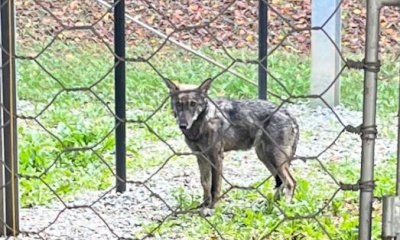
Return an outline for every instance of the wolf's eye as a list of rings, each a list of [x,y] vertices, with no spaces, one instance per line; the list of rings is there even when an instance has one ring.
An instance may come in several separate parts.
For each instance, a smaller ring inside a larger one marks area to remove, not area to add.
[[[193,101],[191,101],[190,104],[191,107],[195,107],[197,103]]]
[[[184,107],[183,106],[181,102],[176,102],[176,107],[180,109],[180,108]]]

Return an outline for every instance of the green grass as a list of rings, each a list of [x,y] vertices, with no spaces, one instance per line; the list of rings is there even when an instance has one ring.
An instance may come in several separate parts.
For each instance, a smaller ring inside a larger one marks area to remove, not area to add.
[[[183,233],[182,239],[212,239],[220,234],[226,239],[258,239],[262,237],[269,239],[329,239],[328,234],[333,239],[341,239],[346,240],[357,239],[358,233],[358,192],[340,191],[335,195],[338,186],[324,173],[317,162],[311,160],[306,167],[310,170],[305,177],[303,173],[305,165],[295,169],[295,174],[298,182],[298,186],[293,205],[281,201],[275,206],[272,195],[273,181],[268,181],[258,189],[266,198],[256,191],[244,190],[234,190],[228,193],[218,207],[214,216],[205,219],[197,214],[184,214],[169,218],[156,232],[156,236],[167,238],[177,233]],[[376,171],[376,183],[375,196],[379,198],[383,196],[395,193],[395,170],[396,162],[394,158],[377,165]],[[327,170],[335,175],[340,177],[339,180],[345,183],[355,183],[359,176],[358,165],[352,164],[350,160],[345,159],[337,162],[328,162],[324,164]],[[194,198],[183,189],[177,189],[174,196],[183,210],[188,210],[198,205],[201,201],[198,197]],[[379,202],[374,205],[373,239],[379,239],[381,232],[381,215]],[[146,227],[146,231],[151,231],[159,225],[155,223]],[[277,206],[284,212],[288,219],[283,221],[284,217]],[[334,195],[333,201],[328,201]],[[325,231],[321,228],[320,224],[324,227]],[[260,183],[254,183],[255,187]],[[301,219],[305,216],[309,217],[305,219]],[[318,213],[315,218],[312,216]],[[319,213],[322,207],[323,211]],[[276,230],[272,231],[277,226]]]
[[[114,183],[113,174],[105,163],[114,169],[114,116],[105,106],[114,110],[113,73],[98,81],[113,67],[113,56],[104,48],[95,44],[82,43],[78,47],[55,42],[37,61],[50,72],[52,76],[44,72],[33,60],[18,60],[18,79],[19,115],[36,116],[53,100],[52,104],[35,120],[19,120],[19,144],[20,174],[36,178],[21,178],[21,205],[25,207],[49,203],[57,199],[55,193],[64,200],[71,198],[73,194],[86,189],[107,189]],[[211,95],[215,97],[242,98],[257,98],[257,88],[198,58],[168,45],[163,51],[153,57],[150,61],[158,73],[147,63],[127,62],[127,116],[129,120],[146,120],[169,96],[159,74],[182,83],[197,84],[207,78],[222,73],[213,84]],[[284,218],[272,203],[272,183],[268,182],[259,189],[268,199],[253,191],[232,190],[217,209],[216,215],[208,219],[226,238],[239,239],[257,238],[265,234]],[[180,137],[167,102],[161,109],[144,124],[127,123],[127,165],[131,171],[160,165],[172,152],[167,148],[153,147],[160,142],[159,137],[167,140]],[[268,69],[278,82],[269,77],[269,90],[281,97],[307,95],[310,85],[310,58],[277,52],[268,58]],[[308,167],[319,170],[304,176],[301,169],[296,169],[300,181],[294,205],[280,203],[283,210],[290,216],[310,215],[318,211],[330,198],[337,187],[321,170],[316,162],[309,162]],[[358,193],[340,191],[317,219],[334,239],[356,239],[358,220]],[[390,122],[397,111],[397,97],[399,66],[389,57],[385,57],[378,82],[378,115],[386,122]],[[184,239],[215,238],[216,233],[207,221],[197,215],[182,215],[169,219],[155,233],[165,237],[177,230],[185,233]],[[270,235],[269,239],[327,239],[326,235],[315,219],[285,221]],[[341,76],[341,102],[344,107],[358,111],[362,110],[362,96],[363,76],[361,71],[347,70]],[[389,159],[378,164],[376,171],[377,183],[376,194],[380,196],[394,192],[395,160]],[[342,162],[326,162],[327,169],[335,176],[340,176],[340,181],[352,183],[358,180],[359,159],[347,159]],[[184,189],[178,189],[173,194],[184,210],[198,205],[201,199],[189,195]],[[257,82],[257,65],[235,63],[234,70],[252,81]],[[221,52],[206,49],[203,51],[227,65],[232,61]],[[244,60],[254,60],[255,52],[231,51],[234,57]],[[380,211],[374,211],[374,238],[380,235]],[[145,49],[128,50],[129,58],[150,50]],[[395,134],[383,126],[384,136],[394,138]],[[75,87],[90,88],[95,94],[88,91],[72,91]],[[145,230],[150,231],[157,223],[146,226]],[[271,102],[280,103],[279,99],[270,96]],[[293,99],[297,102],[308,101],[303,99]],[[85,151],[76,150],[85,147]]]

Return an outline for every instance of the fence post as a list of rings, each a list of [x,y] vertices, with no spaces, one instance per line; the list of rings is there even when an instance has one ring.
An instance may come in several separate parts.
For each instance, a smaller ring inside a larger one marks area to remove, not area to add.
[[[2,79],[3,115],[3,122],[4,126],[3,133],[4,159],[5,169],[4,173],[5,191],[5,223],[7,227],[6,231],[6,235],[11,235],[16,236],[19,231],[19,209],[18,176],[17,138],[16,104],[16,88],[15,53],[14,0],[5,0],[1,2],[1,41],[3,49],[2,54]]]
[[[398,83],[399,81],[398,98],[398,117],[397,115],[398,121],[398,127],[397,139],[398,143],[397,148],[397,164],[396,183],[396,195],[399,196],[400,196],[400,71],[398,78],[399,76]],[[400,232],[399,230],[399,234],[397,234],[396,238],[400,240]],[[400,8],[400,2],[396,3],[398,4]]]
[[[1,188],[0,193],[0,236],[5,236],[6,234],[6,222],[5,207],[4,194],[5,185],[4,178],[4,169],[5,161],[3,157],[3,142],[1,138],[0,139],[0,150],[1,158],[0,163],[1,161],[0,172],[0,184]],[[0,121],[2,123],[3,123],[2,119],[3,119],[1,116]]]
[[[397,164],[396,181],[396,195],[399,196],[400,196],[400,73],[399,71],[398,88],[398,111],[397,118],[398,122],[397,131]]]
[[[371,216],[372,210],[373,191],[374,159],[374,155],[376,132],[376,111],[377,89],[377,73],[379,70],[378,64],[379,32],[379,15],[380,7],[379,0],[367,0],[367,13],[366,36],[366,41],[364,75],[364,92],[363,115],[362,150],[360,189],[360,204],[359,227],[359,239],[364,240],[371,239],[371,228],[372,220]]]
[[[0,184],[0,232],[0,236],[4,236],[6,232],[5,227],[5,212],[4,191],[4,168],[5,162],[3,156],[3,130],[1,127],[0,132]],[[2,54],[0,54],[0,60],[1,64],[0,73],[1,80],[0,81],[0,101],[2,105],[3,103],[2,97],[3,87],[3,67],[5,63],[3,60]],[[4,112],[0,111],[0,125],[4,126],[3,125],[3,113]],[[1,23],[1,10],[0,13],[0,26],[3,27]],[[0,37],[0,43],[2,47],[3,45],[2,40]],[[1,110],[5,110],[3,108],[3,106]]]
[[[116,53],[115,61],[117,64],[115,68],[115,103],[116,121],[117,127],[115,132],[116,140],[116,192],[124,192],[126,189],[126,126],[125,122],[126,114],[125,75],[125,0],[115,0],[114,19],[115,32],[114,37],[115,55]]]
[[[320,30],[313,30],[311,40],[312,55],[311,86],[310,93],[314,95],[319,95],[329,86],[339,73],[341,61],[340,56],[337,50],[341,48],[341,31],[340,8],[325,25],[327,18],[333,13],[340,3],[340,0],[319,0],[317,1],[312,1],[312,17],[311,19],[313,27],[321,27],[321,25],[326,33]],[[340,96],[340,91],[339,78],[332,87],[322,96],[326,102],[332,106],[335,106],[339,104]],[[315,105],[322,105],[322,101],[316,100],[312,102]],[[327,33],[333,42],[333,44],[326,35]],[[334,43],[338,48],[334,47]]]
[[[267,66],[267,35],[268,31],[267,27],[268,21],[268,7],[267,3],[263,0],[259,0],[259,54],[258,58],[259,62],[258,71],[258,90],[259,98],[265,100],[267,96],[266,97],[267,85],[267,70],[266,72]]]

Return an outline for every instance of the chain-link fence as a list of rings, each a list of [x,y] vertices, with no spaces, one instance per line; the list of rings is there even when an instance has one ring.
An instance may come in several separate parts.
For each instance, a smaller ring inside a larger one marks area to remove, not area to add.
[[[194,2],[162,1],[158,4],[145,0],[139,2],[117,1],[8,1],[1,4],[2,44],[2,64],[3,170],[2,213],[3,234],[42,239],[92,239],[98,238],[139,239],[150,238],[173,239],[203,238],[238,239],[349,239],[370,239],[371,233],[374,141],[376,134],[375,112],[376,92],[376,76],[380,66],[377,57],[377,39],[367,41],[367,54],[363,62],[347,60],[340,47],[325,29],[330,20],[341,11],[342,0],[321,26],[311,26],[308,19],[296,18],[281,11],[282,2],[206,1],[201,5]],[[337,74],[320,94],[308,94],[309,60],[303,55],[294,60],[291,56],[296,54],[296,41],[310,36],[314,32],[321,32],[334,47],[342,62]],[[348,78],[351,67],[366,71],[363,125],[360,116],[330,105],[323,96],[342,78]],[[194,122],[200,130],[194,135],[185,130],[187,147],[173,115],[179,113],[168,105],[180,94],[201,96],[207,107],[202,108]],[[189,86],[173,91],[167,89],[170,79],[197,86],[209,78],[212,83],[208,94]],[[292,202],[274,199],[274,185],[282,185],[290,189],[296,185],[290,175],[298,182]],[[256,153],[233,151],[225,153],[224,169],[221,162],[224,150],[241,150],[243,146],[230,146],[229,142],[244,136],[242,142],[233,144],[255,145],[264,150]],[[234,106],[239,102],[217,100],[221,95],[236,99],[257,98],[257,90],[260,98],[267,96],[274,105],[266,105],[260,101]],[[248,49],[238,41],[233,46],[224,32],[234,32],[244,35]],[[240,27],[241,18],[253,23],[261,36],[246,35],[246,28]],[[368,26],[378,27],[371,14],[380,14],[377,8],[370,11]],[[315,111],[307,105],[307,101],[318,102],[324,106]],[[214,200],[210,207],[219,199],[215,209],[203,210],[210,200],[207,191]],[[285,140],[297,145],[297,152],[293,157]],[[183,16],[189,12],[194,16],[189,24],[183,22]],[[261,105],[268,114],[259,117],[255,111]],[[356,134],[362,138],[362,173],[359,168],[361,143]],[[239,112],[244,110],[252,120],[240,119]],[[268,159],[265,164],[273,172],[272,176],[258,159]],[[250,19],[255,10],[260,10],[259,19]],[[211,43],[206,47],[194,51],[203,41]],[[280,31],[267,33],[272,26],[279,26]],[[164,12],[169,4],[180,6]],[[253,48],[260,41],[258,56]],[[199,174],[196,157],[202,170]],[[361,195],[358,209],[358,190]],[[202,187],[206,196],[203,200]]]

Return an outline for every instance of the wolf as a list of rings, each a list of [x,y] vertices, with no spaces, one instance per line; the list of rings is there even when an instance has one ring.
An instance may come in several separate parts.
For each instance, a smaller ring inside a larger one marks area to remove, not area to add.
[[[289,170],[290,162],[294,156],[299,137],[299,129],[295,119],[285,110],[280,108],[265,100],[212,100],[207,94],[213,80],[208,78],[198,86],[186,85],[179,85],[168,79],[164,79],[170,94],[172,111],[190,149],[196,154],[200,172],[200,179],[204,194],[202,208],[214,209],[221,195],[221,188],[224,152],[235,150],[247,150],[254,147],[258,157],[276,179],[276,195],[279,199],[280,194],[284,192],[287,201],[291,201],[296,187],[296,182]]]

